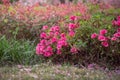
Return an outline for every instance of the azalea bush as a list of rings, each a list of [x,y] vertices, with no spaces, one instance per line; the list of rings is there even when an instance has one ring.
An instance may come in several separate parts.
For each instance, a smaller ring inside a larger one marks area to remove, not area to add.
[[[89,16],[87,12],[87,7],[83,4],[79,3],[75,5],[76,4],[61,4],[57,6],[55,5],[44,5],[40,6],[40,5],[36,3],[35,5],[27,6],[23,5],[20,3],[13,3],[15,4],[4,5],[0,5],[0,12],[1,10],[0,17],[0,26],[1,30],[0,30],[2,35],[5,35],[9,37],[9,36],[13,37],[14,36],[19,39],[23,38],[28,39],[32,39],[32,40],[38,37],[40,30],[41,29],[43,25],[47,25],[51,26],[60,22],[62,23],[63,22],[71,15],[78,15],[82,18],[87,18],[84,16]]]

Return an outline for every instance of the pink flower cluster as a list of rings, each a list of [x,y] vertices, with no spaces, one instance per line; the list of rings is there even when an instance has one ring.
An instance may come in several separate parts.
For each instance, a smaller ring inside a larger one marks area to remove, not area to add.
[[[73,37],[74,37],[75,33],[75,30],[78,26],[74,23],[69,23],[68,29],[69,33],[70,36]],[[71,20],[74,22],[76,19],[77,21],[77,16],[71,16],[70,19]]]
[[[93,33],[91,36],[92,39],[98,38],[98,39],[101,43],[102,46],[107,47],[109,46],[108,41],[108,37],[107,37],[104,35],[108,32],[107,31],[106,29],[102,29],[102,31],[101,29],[99,34]]]
[[[70,47],[69,43],[68,42],[67,36],[73,36],[72,37],[75,35],[75,30],[77,27],[74,23],[70,23],[67,29],[66,28],[66,33],[62,31],[60,26],[53,26],[49,28],[48,26],[43,26],[42,31],[43,31],[40,35],[41,40],[40,41],[36,47],[36,54],[38,55],[42,55],[46,57],[49,57],[53,55],[54,54],[59,54],[57,55],[62,54],[62,49],[65,48]],[[77,53],[78,49],[74,46],[72,46],[70,50],[71,53]],[[75,17],[77,16],[73,16],[69,19],[76,20]],[[67,35],[67,32],[69,32],[69,34]]]
[[[113,35],[111,39],[113,41],[117,41],[118,39],[119,37],[120,39],[120,16],[118,16],[116,20],[113,21],[113,25],[116,26],[117,26],[116,29],[116,31]]]
[[[112,25],[119,26],[120,28],[120,16],[118,16],[117,19],[112,22],[114,24]]]
[[[118,27],[114,28],[116,29],[115,33],[111,36],[113,37],[108,38],[110,37],[105,37],[105,35],[107,32],[107,30],[105,29],[100,30],[100,33],[99,34],[93,33],[91,36],[92,39],[94,39],[98,37],[98,40],[102,42],[101,43],[104,47],[108,47],[109,46],[108,42],[110,42],[107,40],[116,41],[120,38],[120,16],[118,16],[117,19],[112,22],[113,25]]]

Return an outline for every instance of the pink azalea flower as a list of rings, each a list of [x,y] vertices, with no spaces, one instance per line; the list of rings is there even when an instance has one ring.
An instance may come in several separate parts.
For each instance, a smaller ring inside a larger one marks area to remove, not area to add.
[[[70,23],[69,26],[69,31],[74,30],[76,27],[77,26],[73,23]]]
[[[52,52],[52,47],[50,46],[49,45],[46,49],[46,51]]]
[[[120,28],[119,29],[118,27],[117,32],[120,32]]]
[[[116,41],[118,39],[116,37],[112,37],[111,39],[112,41]]]
[[[117,20],[120,20],[120,16],[119,17],[118,15]]]
[[[105,36],[101,35],[99,35],[98,38],[99,41],[106,41],[107,40]]]
[[[59,35],[59,32],[55,32],[54,35],[57,36]]]
[[[45,47],[44,46],[40,46],[39,43],[36,47],[36,54],[38,55],[43,54],[43,51]]]
[[[70,16],[70,20],[73,20],[71,21],[77,20],[77,16]]]
[[[44,55],[46,57],[48,57],[52,56],[53,53],[49,52],[45,52]]]
[[[118,32],[114,34],[114,37],[120,37],[120,32]]]
[[[70,35],[71,37],[75,36],[75,32],[74,31],[70,31],[69,33],[69,37]]]
[[[108,42],[105,41],[101,43],[103,45],[101,46],[108,47],[109,46]]]
[[[56,43],[57,42],[57,38],[53,37],[52,39],[52,43]]]
[[[47,34],[44,32],[43,31],[40,35],[41,38],[47,38]]]
[[[57,43],[57,48],[58,50],[62,48],[62,45],[58,44]]]
[[[58,26],[54,26],[55,31],[58,31],[59,33],[60,27]]]
[[[78,52],[77,48],[73,46],[70,51],[72,53],[78,53]]]
[[[65,33],[61,33],[60,37],[65,37]]]
[[[100,35],[103,35],[107,33],[107,30],[106,29],[102,29],[101,31],[100,29]]]
[[[48,26],[43,26],[42,30],[44,30],[48,29]]]
[[[92,39],[96,38],[98,35],[95,33],[94,32],[91,36]]]

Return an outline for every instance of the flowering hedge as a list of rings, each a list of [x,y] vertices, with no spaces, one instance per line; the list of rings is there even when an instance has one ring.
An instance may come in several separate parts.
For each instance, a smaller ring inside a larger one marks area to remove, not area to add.
[[[77,15],[81,16],[78,18],[85,18],[85,19],[89,18],[89,14],[87,12],[87,8],[84,4],[78,3],[77,5],[73,4],[61,4],[57,6],[53,5],[44,5],[40,6],[40,5],[36,3],[35,5],[29,6],[25,6],[19,3],[14,3],[14,5],[13,5],[9,3],[9,5],[0,5],[0,12],[1,10],[0,17],[0,26],[2,30],[1,31],[0,30],[1,34],[6,34],[4,35],[11,36],[16,35],[17,38],[25,38],[27,39],[34,38],[32,39],[36,38],[32,36],[36,36],[40,35],[38,34],[40,29],[41,29],[43,25],[47,25],[51,26],[60,22],[61,22],[61,23],[65,21],[68,16],[73,15]],[[3,29],[5,29],[4,31],[3,33]]]

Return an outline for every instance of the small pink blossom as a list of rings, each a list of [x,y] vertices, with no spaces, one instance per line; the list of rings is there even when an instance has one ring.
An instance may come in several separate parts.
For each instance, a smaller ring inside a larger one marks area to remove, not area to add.
[[[78,53],[78,52],[77,48],[73,46],[70,51],[72,53]]]
[[[52,39],[52,43],[56,43],[57,42],[57,38],[53,37]]]
[[[107,41],[105,41],[101,43],[102,45],[102,46],[106,47],[110,46],[109,45]]]
[[[75,36],[75,32],[74,31],[70,31],[69,33],[69,37],[70,35],[71,37]]]
[[[46,57],[48,57],[52,56],[53,53],[49,52],[45,52],[44,55]]]
[[[65,37],[65,33],[61,33],[60,36],[61,37]]]
[[[70,20],[73,20],[71,21],[77,20],[77,16],[70,16]]]
[[[41,38],[47,38],[47,34],[44,32],[43,31],[40,35]]]
[[[99,35],[98,38],[99,41],[106,41],[107,40],[105,36],[101,35]]]
[[[120,28],[119,29],[118,27],[117,32],[120,32]]]
[[[99,34],[93,33],[91,36],[92,39],[96,38],[98,35]]]
[[[44,46],[40,46],[39,43],[36,47],[36,54],[39,55],[44,53],[41,51],[43,51],[45,47]]]
[[[43,26],[42,30],[44,30],[48,29],[48,26]]]
[[[114,37],[120,37],[120,32],[118,32],[114,34]]]
[[[102,29],[101,31],[100,29],[100,35],[103,35],[107,33],[107,30],[106,29]]]
[[[116,37],[112,37],[111,39],[112,41],[116,41],[118,39]]]
[[[75,26],[77,25],[73,23],[69,23],[69,31],[73,30],[78,27]]]

